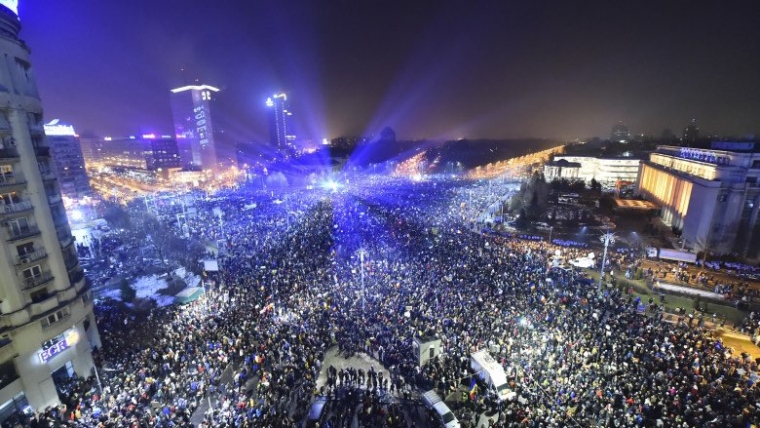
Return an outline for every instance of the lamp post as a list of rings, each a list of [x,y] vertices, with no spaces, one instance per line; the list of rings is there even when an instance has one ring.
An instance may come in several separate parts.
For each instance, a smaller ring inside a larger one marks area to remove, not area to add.
[[[553,230],[553,226],[551,226],[550,229],[549,240],[549,244],[553,243],[552,242],[552,236]]]
[[[604,250],[602,263],[600,271],[599,286],[599,290],[602,290],[602,285],[604,273],[604,269],[606,262],[606,258],[607,254],[608,246],[615,243],[615,234],[608,230],[605,234],[600,237],[600,241],[604,244]]]
[[[362,312],[364,312],[365,306],[365,298],[364,275],[364,257],[365,253],[364,249],[360,249],[359,251],[360,261],[360,279],[361,283],[362,301]]]

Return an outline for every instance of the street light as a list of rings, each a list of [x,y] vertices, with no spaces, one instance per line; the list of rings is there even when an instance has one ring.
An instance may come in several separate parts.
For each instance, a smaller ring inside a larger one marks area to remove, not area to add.
[[[360,262],[360,278],[361,282],[362,302],[362,312],[364,312],[365,306],[365,297],[364,274],[364,258],[365,252],[364,248],[359,250]]]
[[[599,286],[599,290],[603,289],[602,288],[602,284],[604,273],[604,269],[606,262],[606,258],[607,254],[608,246],[615,243],[615,234],[608,230],[605,234],[600,237],[600,241],[604,244],[604,250],[602,263],[600,271]]]

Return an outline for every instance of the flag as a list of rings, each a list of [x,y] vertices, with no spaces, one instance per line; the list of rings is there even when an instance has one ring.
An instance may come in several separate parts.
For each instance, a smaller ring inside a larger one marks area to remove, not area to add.
[[[471,382],[469,394],[470,400],[474,400],[475,396],[477,392],[477,382],[475,378],[473,378]]]

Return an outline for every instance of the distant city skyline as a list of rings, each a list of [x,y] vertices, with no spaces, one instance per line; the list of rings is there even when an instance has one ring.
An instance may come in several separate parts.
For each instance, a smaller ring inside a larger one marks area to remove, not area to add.
[[[679,135],[693,117],[700,123],[700,135],[735,135],[760,134],[760,84],[755,77],[760,61],[760,31],[753,20],[760,8],[754,1],[731,5],[619,4],[598,0],[577,4],[560,1],[539,5],[528,2],[387,1],[347,2],[342,0],[277,2],[264,1],[253,4],[214,4],[169,0],[159,8],[146,0],[125,3],[82,0],[72,3],[42,0],[20,2],[19,10],[25,38],[34,49],[32,57],[48,117],[64,117],[84,133],[124,135],[144,132],[171,133],[171,108],[164,95],[169,89],[198,81],[221,88],[218,105],[225,118],[222,125],[230,141],[269,141],[266,98],[279,91],[292,95],[299,137],[317,140],[345,135],[377,134],[385,125],[395,129],[400,139],[510,138],[533,137],[568,140],[609,136],[612,125],[622,120],[633,135],[661,135],[666,128]]]

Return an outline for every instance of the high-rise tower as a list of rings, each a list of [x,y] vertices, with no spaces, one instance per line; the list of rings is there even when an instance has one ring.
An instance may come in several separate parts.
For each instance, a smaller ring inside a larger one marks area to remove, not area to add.
[[[611,133],[610,140],[614,142],[626,143],[630,140],[630,135],[628,127],[621,121],[613,126]]]
[[[682,135],[682,139],[684,143],[692,143],[699,139],[700,135],[698,126],[697,125],[696,119],[692,119],[688,125],[684,129]]]
[[[174,120],[175,132],[181,160],[183,167],[201,168],[205,171],[216,171],[218,166],[214,135],[214,127],[212,122],[211,109],[214,93],[219,92],[217,88],[207,85],[190,85],[171,90],[171,101]]]
[[[274,95],[266,100],[266,104],[269,109],[269,121],[270,143],[274,146],[281,149],[293,143],[296,138],[292,123],[292,112],[289,111],[289,107],[286,93],[281,93]]]
[[[85,168],[85,164],[79,137],[75,132],[72,125],[65,124],[56,119],[44,125],[48,146],[50,146],[56,169],[60,187],[63,195],[74,199],[89,195],[91,191],[87,174]]]
[[[17,1],[1,0],[0,5],[0,50],[5,66],[0,69],[0,214],[0,371],[0,415],[6,417],[28,406],[40,410],[59,403],[55,384],[72,375],[90,376],[93,368],[91,349],[101,345],[93,313],[92,297],[79,262],[63,204],[50,149],[47,145],[43,125],[42,108],[29,56],[29,47],[19,38],[20,24],[15,8]]]

